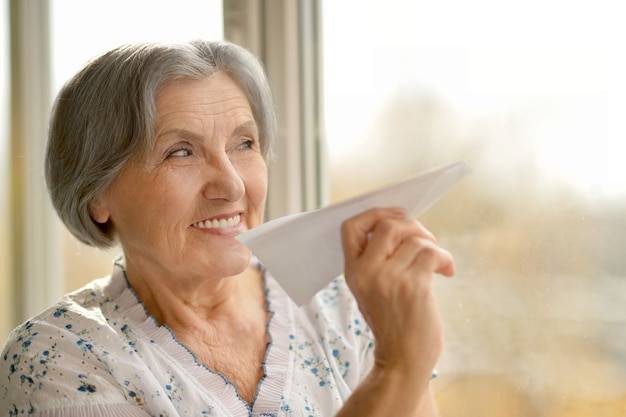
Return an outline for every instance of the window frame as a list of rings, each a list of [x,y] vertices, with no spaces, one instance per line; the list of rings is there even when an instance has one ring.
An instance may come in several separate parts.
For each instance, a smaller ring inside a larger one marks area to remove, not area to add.
[[[11,0],[9,4],[10,58],[10,117],[9,149],[10,179],[9,206],[11,249],[10,285],[12,289],[12,306],[11,319],[15,325],[36,314],[56,301],[62,294],[62,282],[58,222],[48,198],[42,169],[51,103],[51,73],[49,37],[50,33],[49,0]]]
[[[275,152],[275,158],[270,165],[269,176],[269,188],[266,218],[271,219],[299,212],[319,208],[329,202],[329,186],[323,117],[322,72],[321,1],[283,0],[268,1],[224,0],[224,35],[225,39],[246,47],[258,56],[265,66],[274,95],[278,124]]]

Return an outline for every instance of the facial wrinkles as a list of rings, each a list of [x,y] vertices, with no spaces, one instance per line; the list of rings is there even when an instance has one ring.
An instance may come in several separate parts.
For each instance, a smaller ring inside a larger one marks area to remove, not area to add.
[[[159,110],[160,116],[164,119],[171,117],[175,117],[177,114],[189,112],[196,112],[202,116],[218,116],[241,109],[246,112],[250,112],[246,102],[242,97],[236,96],[237,92],[233,87],[224,89],[224,94],[232,96],[216,100],[209,98],[196,96],[192,97],[187,96],[183,98],[171,99],[164,103],[164,97],[158,97],[156,105]]]
[[[212,149],[214,145],[222,145],[227,143],[233,134],[237,134],[238,128],[254,121],[251,114],[246,110],[244,105],[235,107],[218,112],[213,112],[206,110],[199,116],[196,111],[190,110],[181,110],[177,112],[172,112],[164,116],[162,126],[161,133],[157,133],[157,148],[162,148],[180,139],[197,139],[206,143],[202,144],[208,149]],[[184,138],[179,136],[183,132],[188,132],[193,138]],[[258,133],[255,132],[256,139],[258,140]]]

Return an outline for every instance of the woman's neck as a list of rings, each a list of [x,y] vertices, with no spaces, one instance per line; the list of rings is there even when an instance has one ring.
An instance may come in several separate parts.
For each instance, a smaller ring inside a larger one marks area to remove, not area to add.
[[[147,277],[127,265],[127,275],[130,285],[144,304],[149,314],[153,316],[159,325],[166,325],[173,329],[187,329],[194,332],[205,327],[209,323],[218,326],[232,326],[236,323],[254,322],[257,317],[264,317],[265,305],[265,293],[262,272],[255,266],[251,265],[240,274],[233,277],[189,279],[152,275]]]

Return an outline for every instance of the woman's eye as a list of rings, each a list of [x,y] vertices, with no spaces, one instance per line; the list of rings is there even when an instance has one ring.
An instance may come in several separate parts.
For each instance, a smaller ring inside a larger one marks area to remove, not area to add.
[[[191,155],[191,150],[186,148],[182,148],[182,149],[173,150],[167,154],[167,157],[186,157]]]
[[[256,141],[253,139],[245,139],[241,141],[240,148],[242,149],[256,149]]]

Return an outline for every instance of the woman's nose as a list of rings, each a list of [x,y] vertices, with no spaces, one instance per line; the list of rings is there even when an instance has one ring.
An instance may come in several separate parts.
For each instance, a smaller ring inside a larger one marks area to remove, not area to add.
[[[245,192],[245,188],[243,180],[238,171],[226,154],[218,157],[214,156],[210,161],[207,161],[207,180],[203,192],[206,199],[219,199],[231,202],[237,201],[242,198]]]

